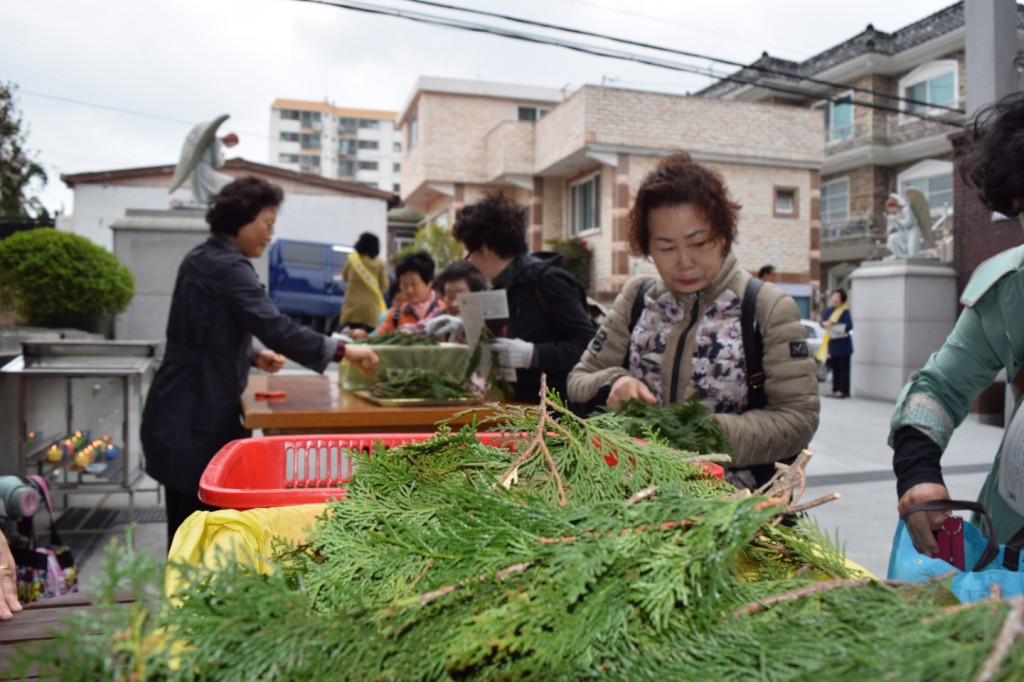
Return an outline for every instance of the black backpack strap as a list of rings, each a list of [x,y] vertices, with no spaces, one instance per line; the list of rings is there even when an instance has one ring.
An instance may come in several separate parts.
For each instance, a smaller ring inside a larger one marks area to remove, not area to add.
[[[630,320],[628,330],[628,337],[631,338],[632,333],[643,311],[645,304],[645,296],[654,284],[656,280],[651,278],[642,283],[632,304]],[[623,367],[628,369],[629,363],[629,342],[627,339],[627,348],[623,363]]]
[[[741,309],[741,324],[745,359],[747,372],[748,394],[747,409],[763,409],[767,403],[764,389],[765,375],[763,368],[763,339],[755,314],[757,296],[763,283],[760,279],[753,277],[749,280],[742,300]]]

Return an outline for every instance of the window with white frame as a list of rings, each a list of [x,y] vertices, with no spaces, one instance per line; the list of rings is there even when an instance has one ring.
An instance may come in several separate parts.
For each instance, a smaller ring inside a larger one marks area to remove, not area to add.
[[[798,218],[797,188],[791,187],[774,187],[774,194],[773,213],[774,217],[793,218]]]
[[[377,161],[358,161],[358,170],[371,170],[375,171],[378,170],[379,165]]]
[[[827,142],[834,142],[852,137],[855,131],[854,127],[852,95],[848,93],[817,104],[813,107],[824,112],[825,118],[825,133]]]
[[[907,189],[913,187],[921,191],[928,201],[930,212],[934,215],[939,215],[953,205],[953,165],[950,161],[930,160],[925,160],[900,173],[897,177],[898,193],[905,195]]]
[[[358,140],[358,149],[375,150],[379,150],[379,142],[376,140]]]
[[[541,107],[531,106],[518,106],[518,121],[536,121],[548,113],[549,109]]]
[[[295,142],[299,141],[300,137],[298,132],[289,132],[282,131],[280,134],[280,140],[283,141]]]
[[[900,96],[907,100],[901,104],[904,111],[910,113],[921,113],[929,111],[935,104],[950,107],[956,105],[958,98],[958,64],[956,60],[937,60],[918,67],[899,81]]]
[[[570,226],[571,234],[576,234],[600,227],[600,175],[598,174],[570,186],[569,197]]]
[[[280,118],[283,120],[299,120],[300,116],[300,112],[296,110],[282,109],[280,111]]]
[[[841,229],[850,221],[850,204],[849,181],[846,177],[823,184],[821,188],[821,199],[820,206],[821,222],[824,229],[835,230]]]

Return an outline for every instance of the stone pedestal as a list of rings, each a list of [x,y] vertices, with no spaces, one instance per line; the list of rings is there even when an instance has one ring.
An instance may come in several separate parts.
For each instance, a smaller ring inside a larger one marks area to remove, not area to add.
[[[940,348],[955,324],[958,309],[956,271],[951,267],[935,260],[908,259],[866,262],[851,274],[851,310],[854,320],[854,351],[851,370],[852,394],[857,397],[890,401],[895,401],[911,372],[921,368],[932,353]]]

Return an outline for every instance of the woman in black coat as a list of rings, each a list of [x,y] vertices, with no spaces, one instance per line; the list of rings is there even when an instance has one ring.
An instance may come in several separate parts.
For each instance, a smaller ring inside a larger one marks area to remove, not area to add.
[[[250,366],[274,373],[283,367],[285,356],[320,373],[331,363],[345,357],[365,371],[373,371],[379,360],[368,346],[348,346],[300,326],[277,309],[260,283],[250,259],[258,258],[270,242],[283,193],[280,188],[252,175],[235,180],[210,199],[206,220],[213,235],[186,255],[179,268],[167,326],[167,343],[164,358],[147,396],[141,430],[147,473],[165,487],[169,546],[180,523],[195,510],[212,510],[198,499],[199,480],[207,464],[223,445],[246,435],[240,412],[241,396],[247,382]],[[266,347],[258,350],[251,345],[254,335]]]
[[[528,254],[524,208],[499,192],[460,210],[452,234],[467,250],[466,259],[480,270],[489,280],[493,289],[506,289],[510,324],[507,338],[498,338],[495,343],[497,360],[500,366],[515,369],[517,378],[513,385],[516,401],[539,403],[540,376],[545,373],[548,387],[556,390],[564,400],[567,396],[567,377],[593,337],[595,329],[587,311],[586,294],[581,284],[560,267],[562,256],[555,254]],[[445,331],[445,317],[442,322],[428,323],[428,332]]]

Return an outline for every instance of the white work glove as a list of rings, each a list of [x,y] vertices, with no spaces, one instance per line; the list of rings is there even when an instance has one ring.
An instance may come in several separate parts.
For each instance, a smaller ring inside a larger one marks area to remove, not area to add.
[[[464,331],[464,326],[461,317],[445,314],[427,320],[424,324],[424,329],[426,333],[432,336],[447,336]]]
[[[493,346],[496,351],[498,364],[502,367],[516,369],[520,368],[525,369],[531,367],[534,351],[534,344],[521,339],[511,338],[499,338],[494,341]]]

